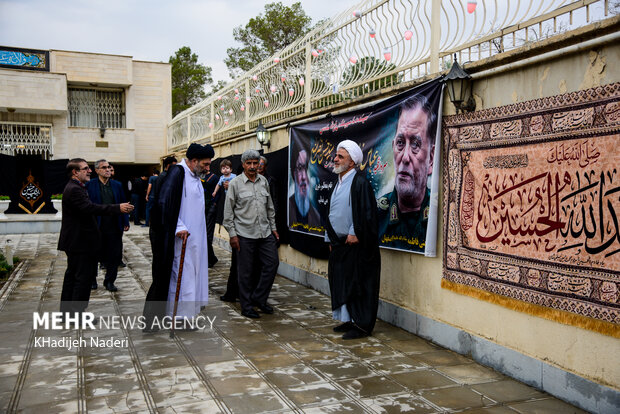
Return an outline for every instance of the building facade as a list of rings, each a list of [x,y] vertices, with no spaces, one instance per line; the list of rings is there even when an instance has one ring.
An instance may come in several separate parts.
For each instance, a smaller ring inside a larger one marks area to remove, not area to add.
[[[171,66],[167,63],[137,61],[128,56],[54,50],[37,50],[0,47],[0,153],[13,156],[28,155],[50,160],[81,157],[91,162],[104,157],[114,163],[148,165],[159,164],[160,157],[166,153],[167,125],[171,118]]]

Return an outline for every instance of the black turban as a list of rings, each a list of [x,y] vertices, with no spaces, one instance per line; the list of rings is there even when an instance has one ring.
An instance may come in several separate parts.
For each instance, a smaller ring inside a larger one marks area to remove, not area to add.
[[[200,145],[201,144],[192,143],[188,148],[186,152],[186,158],[189,160],[194,159],[198,159],[213,158],[215,154],[212,146],[208,144],[204,146]]]

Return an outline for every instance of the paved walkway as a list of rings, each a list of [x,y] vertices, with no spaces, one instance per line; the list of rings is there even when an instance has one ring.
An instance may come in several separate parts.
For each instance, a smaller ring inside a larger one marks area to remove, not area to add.
[[[210,273],[211,298],[203,314],[215,319],[213,329],[179,333],[173,341],[166,332],[143,334],[139,329],[81,330],[33,330],[32,312],[38,311],[57,311],[66,260],[65,254],[56,250],[58,234],[0,235],[0,247],[10,238],[19,257],[27,260],[14,279],[0,291],[0,407],[10,412],[66,412],[257,413],[270,412],[341,413],[453,412],[520,413],[572,413],[581,411],[571,406],[393,326],[379,321],[372,337],[346,342],[332,332],[329,297],[277,276],[270,299],[277,312],[252,321],[241,316],[238,304],[222,303],[218,298],[224,290],[230,262],[227,252],[216,250],[220,261]],[[129,266],[120,270],[117,293],[112,294],[101,288],[92,294],[89,310],[98,315],[140,315],[146,290],[150,284],[150,248],[146,229],[131,229],[125,238],[124,257]],[[82,347],[69,349],[36,346],[39,337],[86,339],[92,336],[125,340],[126,346],[111,348]]]

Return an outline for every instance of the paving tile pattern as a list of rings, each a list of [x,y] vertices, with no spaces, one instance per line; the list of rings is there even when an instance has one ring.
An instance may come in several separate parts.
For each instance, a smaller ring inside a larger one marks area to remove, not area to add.
[[[210,272],[210,299],[202,313],[215,321],[212,328],[194,332],[178,332],[174,339],[170,339],[168,330],[146,335],[132,326],[105,330],[57,330],[33,329],[32,312],[57,311],[67,257],[56,250],[57,234],[0,235],[0,247],[9,239],[19,257],[26,259],[15,276],[0,291],[0,409],[9,412],[86,413],[290,413],[440,413],[457,412],[480,413],[577,413],[581,410],[384,322],[378,321],[373,337],[350,341],[333,332],[329,297],[278,276],[269,299],[276,309],[275,314],[251,320],[241,316],[239,304],[220,302],[219,297],[225,290],[230,258],[228,253],[218,248],[216,252],[220,260]],[[146,229],[134,228],[124,237],[124,258],[129,267],[119,269],[117,284],[119,291],[113,294],[101,288],[93,292],[88,310],[98,315],[136,316],[141,314],[145,295],[151,280],[151,251]],[[68,349],[35,346],[38,337],[81,339],[94,337],[126,340],[126,346],[111,348],[81,347]],[[99,271],[100,286],[103,274]]]

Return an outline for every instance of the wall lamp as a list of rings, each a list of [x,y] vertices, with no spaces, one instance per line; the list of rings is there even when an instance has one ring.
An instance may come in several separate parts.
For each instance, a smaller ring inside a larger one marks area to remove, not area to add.
[[[264,126],[260,120],[259,124],[256,130],[256,134],[257,138],[258,141],[261,146],[265,146],[270,147],[270,133]]]
[[[105,124],[102,124],[99,129],[100,133],[100,137],[103,139],[105,135],[106,129]]]
[[[444,78],[443,81],[446,85],[450,101],[452,102],[458,112],[474,111],[476,107],[476,104],[472,94],[473,86],[473,81],[469,73],[460,66],[457,61],[456,55],[455,53],[453,63],[449,72]]]

